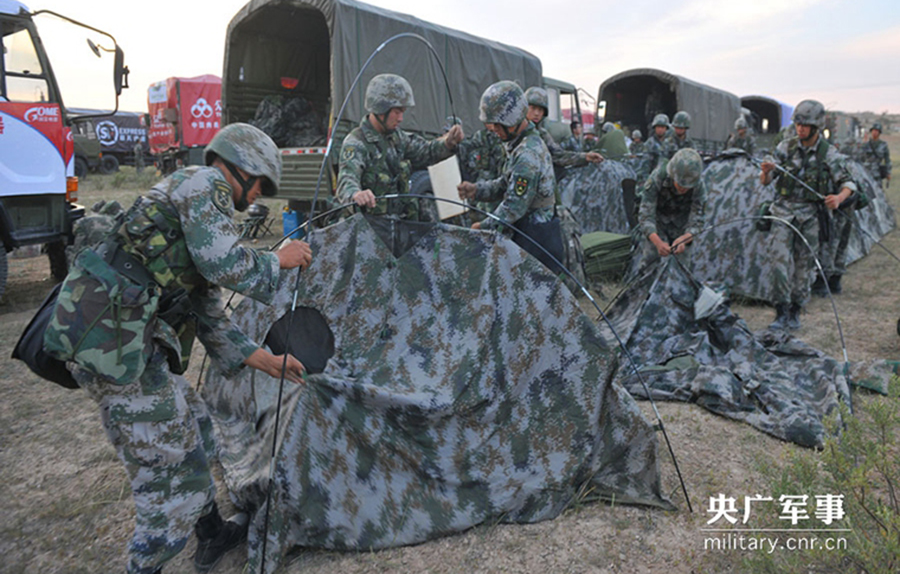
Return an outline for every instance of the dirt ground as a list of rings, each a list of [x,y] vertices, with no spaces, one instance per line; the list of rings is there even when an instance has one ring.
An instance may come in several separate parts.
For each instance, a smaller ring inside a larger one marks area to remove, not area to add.
[[[655,574],[748,572],[742,550],[711,550],[703,548],[710,497],[721,493],[734,498],[771,492],[765,470],[781,466],[799,447],[774,439],[748,426],[712,415],[694,404],[659,403],[659,409],[694,508],[689,513],[671,459],[660,435],[660,460],[665,492],[679,509],[674,512],[592,503],[575,505],[555,520],[529,525],[487,525],[453,536],[414,546],[369,553],[344,553],[304,549],[290,556],[280,571],[285,573],[552,572]],[[125,571],[126,545],[133,527],[133,508],[125,472],[104,436],[95,405],[80,391],[69,391],[38,379],[21,362],[5,359],[0,377],[0,558],[0,574],[90,574]],[[876,358],[900,359],[900,342],[896,330],[900,302],[896,287],[900,272],[900,264],[877,247],[868,257],[850,267],[837,306],[849,360]],[[46,256],[11,257],[8,288],[0,307],[0,354],[8,358],[18,336],[52,285]],[[804,315],[799,337],[839,359],[843,353],[829,301],[815,298]],[[754,329],[763,328],[775,315],[769,306],[735,304],[734,308]],[[193,572],[191,561],[195,543],[192,538],[185,550],[167,566],[166,572]],[[244,551],[230,553],[214,572],[229,574],[244,573]],[[857,391],[854,397],[856,409],[884,398]],[[900,233],[893,231],[882,243],[894,253],[900,254]],[[890,140],[895,159],[900,156],[900,136]],[[117,192],[100,190],[89,194],[84,202]],[[889,196],[896,207],[900,186],[894,184]],[[640,403],[650,421],[656,418],[648,403]],[[227,495],[220,485],[219,504],[228,507]]]

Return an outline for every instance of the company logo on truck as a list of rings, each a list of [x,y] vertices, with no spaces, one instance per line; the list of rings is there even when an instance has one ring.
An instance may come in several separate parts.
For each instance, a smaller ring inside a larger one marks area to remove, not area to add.
[[[191,113],[193,117],[198,118],[208,118],[212,116],[214,112],[213,108],[207,102],[205,98],[199,98],[196,102],[191,108]]]
[[[113,146],[119,140],[119,131],[117,126],[111,121],[100,121],[95,127],[95,131],[102,146]]]
[[[219,119],[221,116],[221,100],[215,101],[215,108],[209,104],[205,98],[200,97],[190,109],[192,115],[194,119],[190,125],[196,129],[219,129]],[[213,115],[217,116],[215,121],[205,121],[213,117]]]
[[[55,106],[40,106],[38,107],[30,108],[24,115],[25,121],[29,123],[44,122],[60,122],[59,107]]]

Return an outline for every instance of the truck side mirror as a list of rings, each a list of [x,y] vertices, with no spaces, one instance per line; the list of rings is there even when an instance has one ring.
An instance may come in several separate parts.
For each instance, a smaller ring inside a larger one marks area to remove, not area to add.
[[[124,51],[116,44],[115,51],[114,76],[114,84],[117,97],[121,94],[123,88],[128,88],[128,76],[130,72],[127,66],[124,65]]]

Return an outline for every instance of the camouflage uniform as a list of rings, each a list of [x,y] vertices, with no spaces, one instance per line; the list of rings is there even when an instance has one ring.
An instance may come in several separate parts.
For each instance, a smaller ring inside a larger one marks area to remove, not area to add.
[[[648,238],[655,232],[663,241],[670,244],[685,233],[698,234],[705,226],[706,187],[704,181],[698,176],[695,185],[684,194],[677,194],[670,168],[671,160],[663,159],[659,166],[650,174],[642,189],[639,216],[639,223],[641,246],[641,267],[660,259],[657,249]],[[689,262],[690,244],[678,257],[685,263]]]
[[[771,212],[773,216],[784,218],[799,230],[811,247],[811,252],[791,229],[782,224],[775,223],[770,231],[772,259],[775,264],[774,277],[773,302],[777,305],[790,305],[802,307],[810,294],[810,280],[813,269],[812,254],[817,253],[819,248],[819,216],[825,208],[821,199],[815,196],[787,176],[776,170],[775,179],[777,194]],[[824,196],[835,193],[844,187],[857,191],[845,164],[846,158],[825,140],[820,134],[816,145],[808,147],[802,145],[796,136],[779,143],[775,151],[775,161]],[[822,166],[819,160],[821,154],[825,158]]]
[[[589,151],[585,149],[579,139],[573,135],[561,142],[560,146],[563,150],[568,151],[579,153]]]
[[[690,136],[686,133],[683,139],[678,137],[672,130],[665,138],[662,145],[667,158],[671,158],[678,150],[687,148],[696,149],[693,141]]]
[[[77,381],[100,406],[103,424],[128,472],[136,507],[136,527],[130,546],[129,573],[151,572],[178,553],[185,545],[197,518],[211,511],[216,491],[208,463],[215,455],[215,445],[206,407],[182,377],[172,372],[172,347],[177,347],[187,359],[195,332],[215,362],[226,372],[234,375],[260,346],[232,325],[219,300],[219,284],[265,303],[273,298],[279,277],[279,262],[275,254],[248,249],[238,245],[239,233],[233,221],[232,189],[217,167],[192,167],[180,170],[157,185],[129,211],[118,233],[123,237],[123,249],[144,263],[159,284],[185,288],[190,299],[193,316],[187,319],[177,342],[173,329],[159,319],[151,322],[154,327],[148,364],[138,380],[128,385],[115,385],[77,366],[72,371]],[[128,237],[150,235],[162,216],[171,230],[183,236],[160,255],[154,239],[132,244]]]
[[[343,142],[339,164],[339,173],[337,185],[337,197],[343,203],[350,202],[356,192],[367,189],[372,191],[376,198],[391,194],[409,194],[409,179],[412,172],[421,170],[453,155],[454,151],[447,148],[443,139],[428,141],[420,136],[397,129],[388,134],[380,134],[366,117],[360,122],[359,126],[350,132]],[[377,215],[398,215],[403,219],[420,220],[419,200],[393,200],[389,202],[380,201],[370,212]]]
[[[725,149],[736,148],[744,150],[751,156],[755,154],[757,148],[755,139],[749,133],[743,137],[741,137],[735,134],[729,134],[725,144]]]
[[[461,165],[461,175],[463,181],[473,182],[495,179],[501,175],[507,156],[505,147],[497,135],[486,129],[481,129],[471,136],[466,137],[458,146],[458,155]],[[499,200],[490,202],[474,202],[475,207],[487,212],[493,212],[499,204]],[[479,212],[471,211],[469,215],[469,221],[473,222],[482,220],[484,216]]]
[[[586,152],[567,151],[557,144],[552,136],[547,129],[543,127],[544,120],[535,128],[542,140],[543,140],[550,154],[554,166],[562,168],[575,167],[582,167],[588,165],[588,161],[586,157]]]
[[[863,164],[875,180],[880,183],[884,179],[890,177],[892,164],[891,166],[890,154],[888,144],[880,138],[876,141],[870,140],[862,144],[860,150],[861,163]],[[882,175],[882,169],[886,175]]]
[[[651,135],[644,144],[643,152],[649,168],[648,173],[654,171],[663,159],[667,159],[675,152],[669,153],[667,143],[667,139],[664,135],[661,139],[653,131]]]

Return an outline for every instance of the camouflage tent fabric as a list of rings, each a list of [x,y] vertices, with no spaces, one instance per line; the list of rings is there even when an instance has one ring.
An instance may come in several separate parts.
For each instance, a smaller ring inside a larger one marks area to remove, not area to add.
[[[583,486],[617,501],[670,507],[660,494],[656,436],[630,396],[610,379],[616,365],[595,324],[583,314],[569,291],[537,261],[500,234],[429,223],[356,215],[312,234],[313,264],[299,279],[298,304],[303,313],[287,331],[305,365],[320,362],[323,372],[308,376],[306,385],[285,388],[274,466],[274,483],[267,485],[276,381],[255,371],[227,381],[213,368],[204,384],[204,394],[216,422],[226,482],[243,507],[261,508],[267,487],[272,489],[266,572],[273,572],[281,555],[294,545],[343,549],[372,549],[414,543],[463,530],[486,521],[535,522],[559,515]],[[285,323],[297,281],[295,272],[285,272],[273,305],[266,306],[245,298],[234,311],[232,320],[250,336],[273,344],[271,326]],[[251,572],[259,567],[264,509],[259,509],[250,527],[249,546]],[[308,358],[309,346],[323,351]],[[318,333],[303,333],[317,325]]]
[[[762,203],[773,199],[775,191],[773,186],[763,187],[759,181],[759,168],[745,155],[724,156],[709,163],[703,173],[707,186],[707,230],[694,240],[691,257],[692,271],[700,281],[723,284],[733,293],[757,300],[772,301],[772,292],[770,242],[774,235],[757,231],[755,221],[747,218],[758,215]],[[847,253],[848,264],[866,255],[874,246],[875,240],[881,238],[895,226],[894,214],[882,190],[859,163],[851,160],[848,165],[855,181],[871,200],[870,205],[864,209],[852,211],[855,223]]]
[[[623,195],[623,182],[627,180],[634,181],[635,175],[631,168],[619,161],[607,160],[599,164],[569,169],[566,175],[559,183],[560,196],[562,204],[570,209],[576,220],[581,226],[583,234],[595,231],[605,231],[620,234],[627,234],[631,228],[626,208],[626,201]]]
[[[731,312],[726,300],[709,310],[698,302],[704,287],[675,259],[670,257],[645,270],[609,307],[607,316],[640,370],[654,399],[693,402],[714,413],[747,423],[773,436],[808,447],[821,447],[827,431],[823,420],[830,415],[838,416],[839,401],[849,402],[849,389],[843,364],[806,345],[783,331],[764,331],[752,334],[745,322]],[[634,396],[646,398],[647,394],[633,368],[623,360],[616,377]]]

